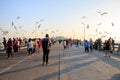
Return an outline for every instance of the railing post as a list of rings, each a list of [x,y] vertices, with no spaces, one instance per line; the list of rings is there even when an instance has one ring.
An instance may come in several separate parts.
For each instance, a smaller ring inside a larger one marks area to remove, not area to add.
[[[120,44],[118,44],[118,53],[120,50]]]

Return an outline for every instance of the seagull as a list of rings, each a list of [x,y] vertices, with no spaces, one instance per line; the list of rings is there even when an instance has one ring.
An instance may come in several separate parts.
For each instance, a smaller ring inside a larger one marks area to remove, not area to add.
[[[116,37],[113,38],[116,39]]]
[[[54,31],[51,32],[54,33]]]
[[[0,27],[0,30],[2,30],[2,27]]]
[[[14,26],[14,22],[12,20],[12,26]]]
[[[23,27],[21,26],[19,26],[19,29]]]
[[[6,31],[2,31],[3,33],[3,35],[6,35],[10,32]]]
[[[41,34],[44,34],[42,31]]]
[[[103,32],[106,34],[112,35],[111,34],[105,31]]]
[[[101,23],[97,24],[99,25],[103,24]]]
[[[98,32],[97,27],[95,31],[97,32],[97,30]]]
[[[38,29],[40,28],[41,24],[39,24]]]
[[[44,19],[39,20],[42,21],[44,21]]]
[[[101,12],[97,12],[102,16],[106,14],[108,14],[108,12],[102,12],[104,13]]]
[[[107,35],[102,35],[102,37],[107,37]]]
[[[20,16],[19,16],[15,19],[20,19]]]
[[[89,27],[89,25],[87,25],[87,30]]]
[[[14,24],[14,29],[17,30],[17,28]]]
[[[35,23],[38,24],[38,22]]]
[[[113,22],[111,23],[113,27],[114,26],[115,26]]]
[[[86,18],[86,16],[83,16],[82,19]]]

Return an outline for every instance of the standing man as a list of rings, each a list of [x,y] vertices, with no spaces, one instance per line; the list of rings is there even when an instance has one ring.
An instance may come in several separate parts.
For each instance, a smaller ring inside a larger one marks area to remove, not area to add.
[[[3,37],[3,42],[4,48],[6,51],[7,42],[5,37]]]
[[[50,48],[50,41],[49,36],[50,35],[46,34],[44,39],[42,41],[43,54],[43,66],[46,62],[46,66],[48,63],[49,56]]]
[[[89,42],[90,51],[92,52],[93,48],[93,42],[91,38]]]
[[[84,44],[85,52],[89,52],[89,44],[87,40],[85,40],[83,46]]]
[[[8,59],[10,56],[11,54],[11,57],[13,57],[12,50],[13,46],[11,38],[10,37],[7,43],[7,49]]]

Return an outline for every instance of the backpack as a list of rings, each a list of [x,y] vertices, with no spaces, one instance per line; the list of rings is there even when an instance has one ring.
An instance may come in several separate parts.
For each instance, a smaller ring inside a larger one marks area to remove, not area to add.
[[[45,38],[42,40],[42,47],[48,49],[49,47],[49,39]]]

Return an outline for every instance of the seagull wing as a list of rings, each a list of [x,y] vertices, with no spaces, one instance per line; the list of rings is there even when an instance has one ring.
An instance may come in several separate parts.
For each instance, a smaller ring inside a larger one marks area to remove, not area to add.
[[[98,11],[99,14],[102,15],[102,13]]]
[[[102,15],[107,14],[109,13],[107,12],[103,12]]]

